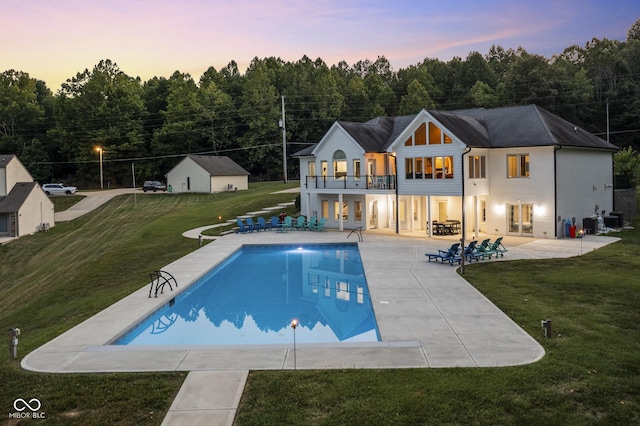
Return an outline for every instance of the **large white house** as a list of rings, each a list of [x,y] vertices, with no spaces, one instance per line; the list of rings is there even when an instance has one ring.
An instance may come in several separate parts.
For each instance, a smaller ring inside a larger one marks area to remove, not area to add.
[[[0,155],[0,238],[15,238],[44,230],[55,225],[54,208],[53,204],[32,177],[28,171],[15,155]]]
[[[300,160],[302,215],[327,218],[326,227],[349,229],[360,227],[364,230],[383,228],[395,229],[398,234],[404,231],[423,231],[429,235],[441,233],[443,229],[455,233],[511,235],[551,238],[564,236],[567,220],[581,228],[584,219],[613,210],[613,153],[619,148],[534,105],[503,108],[450,111],[423,110],[415,115],[391,118],[379,117],[364,123],[336,121],[317,144],[293,155]]]

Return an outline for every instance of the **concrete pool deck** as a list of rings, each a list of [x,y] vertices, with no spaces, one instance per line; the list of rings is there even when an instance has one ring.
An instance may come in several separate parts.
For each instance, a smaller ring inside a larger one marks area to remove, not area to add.
[[[295,355],[293,345],[257,346],[130,347],[108,345],[118,336],[172,298],[209,269],[244,244],[306,243],[358,241],[354,235],[347,241],[348,232],[310,232],[295,231],[287,233],[267,232],[227,235],[162,268],[174,276],[180,285],[178,289],[150,298],[147,285],[32,352],[22,360],[22,367],[33,371],[63,373],[179,371],[191,371],[165,419],[166,424],[187,423],[231,424],[249,370],[267,370],[294,369],[294,363],[298,369],[483,367],[494,367],[532,363],[544,357],[544,349],[518,325],[457,274],[454,266],[427,261],[425,254],[449,247],[454,239],[366,232],[359,247],[382,341],[377,343],[357,343],[310,345],[297,344]],[[581,239],[543,239],[507,237],[503,240],[508,250],[504,259],[565,258],[582,254],[618,240],[610,236],[587,236]]]

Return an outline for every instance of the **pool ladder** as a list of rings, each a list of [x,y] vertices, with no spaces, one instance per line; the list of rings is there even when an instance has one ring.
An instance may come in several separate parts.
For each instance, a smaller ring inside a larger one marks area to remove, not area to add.
[[[178,286],[177,281],[169,272],[161,270],[157,270],[149,274],[151,281],[151,285],[149,293],[149,297],[150,299],[155,287],[155,296],[156,298],[158,293],[163,294],[165,284],[168,285],[171,291],[173,290],[172,282],[177,289]]]
[[[361,226],[352,230],[347,237],[347,240],[353,234],[355,234],[358,238],[359,242],[363,242],[362,231],[362,226]]]

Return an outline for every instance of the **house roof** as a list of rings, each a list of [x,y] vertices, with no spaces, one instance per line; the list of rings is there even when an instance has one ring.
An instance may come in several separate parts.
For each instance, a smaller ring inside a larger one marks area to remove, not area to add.
[[[6,168],[7,164],[16,156],[12,154],[0,154],[0,168]]]
[[[190,154],[186,157],[191,159],[205,170],[210,173],[211,176],[222,176],[243,175],[247,175],[251,174],[230,158],[225,156],[196,155]]]
[[[8,213],[17,212],[37,185],[37,182],[18,182],[13,187],[9,193],[5,196],[0,198],[0,213]]]
[[[426,112],[438,121],[454,136],[470,147],[495,148],[538,146],[567,146],[611,150],[617,150],[618,147],[535,105],[528,105],[489,109],[482,108],[465,110],[447,111],[430,110]],[[336,122],[367,152],[383,152],[391,146],[416,117],[416,114],[392,118],[379,117],[364,123],[357,123],[341,121]],[[294,154],[294,156],[312,155],[317,144]]]
[[[453,113],[475,118],[482,122],[489,133],[490,147],[497,148],[535,146],[567,146],[613,150],[617,151],[618,147],[555,115],[535,105],[526,105],[491,109],[477,109],[458,111],[453,111]],[[468,146],[476,146],[471,140]]]

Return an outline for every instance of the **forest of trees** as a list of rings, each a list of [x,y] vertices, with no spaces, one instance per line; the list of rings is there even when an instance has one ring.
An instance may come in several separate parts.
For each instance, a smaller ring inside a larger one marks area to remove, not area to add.
[[[639,19],[628,31],[626,41],[592,39],[583,46],[570,46],[561,54],[548,58],[527,52],[524,48],[508,49],[493,45],[486,54],[471,51],[465,59],[456,57],[447,62],[429,58],[415,65],[394,71],[385,56],[348,65],[345,61],[329,67],[321,58],[313,60],[305,56],[296,62],[286,62],[278,58],[255,58],[243,74],[233,61],[219,71],[211,67],[197,80],[188,74],[177,71],[168,78],[156,77],[146,81],[128,75],[113,62],[106,59],[68,79],[55,94],[43,82],[23,71],[8,70],[0,74],[0,154],[16,154],[39,182],[60,181],[86,188],[99,186],[98,146],[104,148],[104,181],[111,186],[131,185],[131,163],[135,163],[137,181],[156,177],[164,181],[164,174],[187,153],[201,153],[229,156],[250,172],[252,180],[278,180],[282,178],[281,96],[285,96],[287,151],[292,153],[319,141],[335,120],[366,121],[377,116],[394,116],[417,113],[422,108],[443,110],[535,104],[606,139],[608,115],[610,141],[620,147],[640,150],[640,23]],[[298,177],[297,161],[288,161],[288,175],[293,178]]]

